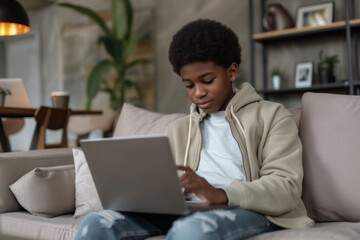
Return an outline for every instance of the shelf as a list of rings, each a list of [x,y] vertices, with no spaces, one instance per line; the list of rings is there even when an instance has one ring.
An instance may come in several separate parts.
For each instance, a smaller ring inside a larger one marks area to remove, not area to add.
[[[277,90],[270,90],[272,89],[264,90],[256,90],[260,93],[272,95],[279,94],[296,93],[300,93],[310,91],[315,91],[336,90],[346,90],[350,87],[349,86],[348,82],[343,83],[343,82],[339,83],[331,83],[318,85],[314,85],[310,87],[302,88],[285,88]],[[360,86],[360,82],[357,82],[353,84]]]
[[[294,38],[300,36],[304,36],[304,35],[320,33],[329,32],[335,32],[341,30],[345,30],[346,26],[346,22],[344,21],[341,21],[322,26],[312,27],[295,28],[291,28],[283,30],[265,32],[254,34],[252,36],[253,41],[264,42],[275,40]],[[360,19],[352,19],[354,20],[350,20],[350,27],[353,28],[360,28]]]
[[[253,17],[250,18],[251,46],[251,62],[250,67],[253,84],[256,85],[255,80],[258,73],[255,68],[256,62],[255,60],[257,53],[255,44],[262,45],[262,71],[258,71],[262,76],[262,88],[257,91],[264,96],[264,100],[270,98],[275,100],[291,98],[293,97],[298,98],[305,92],[335,93],[360,95],[360,80],[358,75],[359,69],[358,60],[354,56],[358,51],[358,45],[359,41],[356,37],[360,31],[360,16],[356,19],[352,19],[348,22],[344,20],[331,23],[323,26],[312,27],[292,28],[282,30],[253,33],[254,24]],[[321,41],[316,41],[315,47],[319,47],[318,44],[323,40],[329,43],[340,40],[341,36],[341,42],[345,42],[348,50],[351,49],[351,51],[347,51],[348,63],[347,62],[349,72],[347,78],[337,82],[324,84],[315,84],[305,88],[287,87],[277,90],[272,89],[268,78],[269,72],[269,49],[273,49],[278,52],[280,46],[282,50],[287,47],[292,47],[294,42],[300,46],[303,44],[307,47],[313,43],[313,38]],[[343,8],[345,15],[344,19],[349,19],[350,9],[354,8],[354,1],[346,0],[346,4]],[[263,11],[267,1],[262,0],[260,5],[260,10]],[[253,5],[249,4],[249,11],[253,13]],[[355,80],[350,72],[356,73]],[[350,48],[354,45],[354,49]],[[274,2],[280,2],[278,0]],[[310,2],[316,2],[314,0]]]
[[[353,82],[354,86],[360,86],[360,80],[358,81],[354,81],[354,84]]]

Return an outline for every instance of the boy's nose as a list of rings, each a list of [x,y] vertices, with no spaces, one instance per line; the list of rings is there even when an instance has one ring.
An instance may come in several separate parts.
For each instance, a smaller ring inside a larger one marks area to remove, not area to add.
[[[206,95],[206,90],[202,87],[196,87],[195,92],[195,97],[199,99],[200,99]]]

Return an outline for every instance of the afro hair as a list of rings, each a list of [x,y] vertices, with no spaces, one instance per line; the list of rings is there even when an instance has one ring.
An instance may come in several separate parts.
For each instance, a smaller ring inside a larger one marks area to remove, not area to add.
[[[205,19],[201,19],[189,23],[180,29],[173,37],[169,50],[169,60],[173,67],[174,72],[180,75],[180,70],[184,65],[195,62],[206,62],[211,61],[226,68],[230,66],[234,62],[240,65],[241,61],[241,48],[239,44],[238,39],[234,32],[226,26],[216,21]]]

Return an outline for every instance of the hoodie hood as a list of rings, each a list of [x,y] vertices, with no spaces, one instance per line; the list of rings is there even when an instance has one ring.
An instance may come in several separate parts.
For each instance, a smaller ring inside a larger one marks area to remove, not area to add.
[[[241,85],[240,89],[236,89],[235,92],[236,93],[230,101],[226,107],[226,115],[230,114],[230,110],[231,106],[232,106],[235,113],[237,112],[243,107],[251,103],[258,102],[263,100],[263,98],[258,95],[253,87],[247,82],[246,82]],[[203,109],[197,107],[196,104],[192,103],[190,107],[190,114],[193,118],[197,118],[202,119],[208,114],[202,110]]]

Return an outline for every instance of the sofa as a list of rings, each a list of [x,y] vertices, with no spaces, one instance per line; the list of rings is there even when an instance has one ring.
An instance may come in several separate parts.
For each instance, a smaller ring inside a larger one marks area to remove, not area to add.
[[[360,240],[360,150],[359,146],[360,126],[360,96],[354,96],[318,93],[304,93],[300,108],[290,110],[299,128],[299,135],[303,144],[304,181],[302,198],[308,211],[308,215],[317,222],[314,227],[303,229],[286,229],[253,237],[252,240],[264,240],[273,239],[282,240],[289,239],[326,240],[330,239],[349,240]],[[77,157],[74,153],[74,149],[53,149],[22,152],[0,153],[0,239],[73,239],[83,215],[89,212],[99,210],[94,205],[79,215],[77,200],[78,183],[76,178],[79,174],[76,169]],[[115,131],[113,136],[141,135],[163,133],[167,125],[185,114],[165,114],[155,113],[125,104],[120,115]],[[46,185],[53,179],[57,179],[51,188],[39,190],[36,181],[29,185],[26,179],[32,179],[35,174],[47,180]],[[151,239],[165,239],[164,235],[150,238]],[[65,175],[57,174],[65,171]]]

